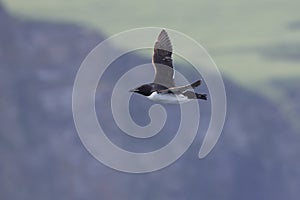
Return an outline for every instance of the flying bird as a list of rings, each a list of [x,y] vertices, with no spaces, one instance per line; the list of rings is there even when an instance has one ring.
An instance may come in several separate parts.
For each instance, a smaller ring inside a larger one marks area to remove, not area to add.
[[[172,58],[172,45],[167,32],[163,29],[160,33],[154,46],[154,51],[152,59],[152,63],[155,71],[155,75],[154,82],[142,85],[136,88],[129,90],[131,92],[137,93],[147,97],[147,98],[156,102],[162,103],[175,104],[187,102],[194,99],[200,99],[207,100],[207,94],[202,94],[196,93],[192,90],[200,85],[201,85],[201,79],[191,84],[183,86],[176,87],[174,80],[174,72]]]

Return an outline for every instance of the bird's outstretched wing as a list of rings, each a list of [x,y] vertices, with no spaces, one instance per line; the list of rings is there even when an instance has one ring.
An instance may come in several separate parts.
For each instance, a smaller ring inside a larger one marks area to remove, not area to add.
[[[154,46],[154,52],[153,56],[152,61],[155,71],[155,76],[154,83],[157,83],[169,88],[175,86],[174,79],[174,73],[172,61],[172,45],[167,33],[164,29],[160,33]]]
[[[201,85],[202,81],[200,80],[197,81],[191,84],[183,86],[176,87],[172,87],[167,89],[159,90],[158,93],[174,93],[174,94],[178,93],[182,93],[190,89],[196,88],[197,87]]]

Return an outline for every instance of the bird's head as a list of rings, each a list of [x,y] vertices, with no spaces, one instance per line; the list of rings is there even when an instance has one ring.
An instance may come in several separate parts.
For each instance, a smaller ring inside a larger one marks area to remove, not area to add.
[[[152,87],[150,85],[146,84],[143,85],[138,87],[130,90],[128,91],[131,92],[138,93],[145,96],[150,96],[152,93]]]

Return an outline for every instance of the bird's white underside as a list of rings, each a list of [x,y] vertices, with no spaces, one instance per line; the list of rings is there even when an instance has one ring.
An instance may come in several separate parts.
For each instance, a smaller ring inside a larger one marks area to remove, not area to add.
[[[189,101],[192,99],[189,99],[185,96],[181,94],[177,95],[171,94],[158,94],[157,92],[153,92],[150,96],[146,97],[149,99],[156,102],[162,103],[175,104],[184,103]]]

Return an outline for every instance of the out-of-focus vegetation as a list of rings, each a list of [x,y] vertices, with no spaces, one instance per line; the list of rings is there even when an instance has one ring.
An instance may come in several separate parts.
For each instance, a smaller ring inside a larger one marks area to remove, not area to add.
[[[300,14],[299,10],[300,4],[299,0],[245,1],[232,0],[228,1],[197,1],[193,0],[181,1],[177,0],[171,1],[136,1],[84,0],[61,1],[57,0],[42,0],[38,1],[32,0],[21,1],[17,0],[3,0],[10,11],[17,15],[28,18],[42,20],[79,23],[103,31],[107,36],[132,28],[148,26],[160,26],[174,29],[185,33],[194,38],[207,49],[223,73],[245,86],[261,91],[272,88],[268,83],[273,79],[286,79],[300,77],[300,69],[299,65],[300,59]]]

